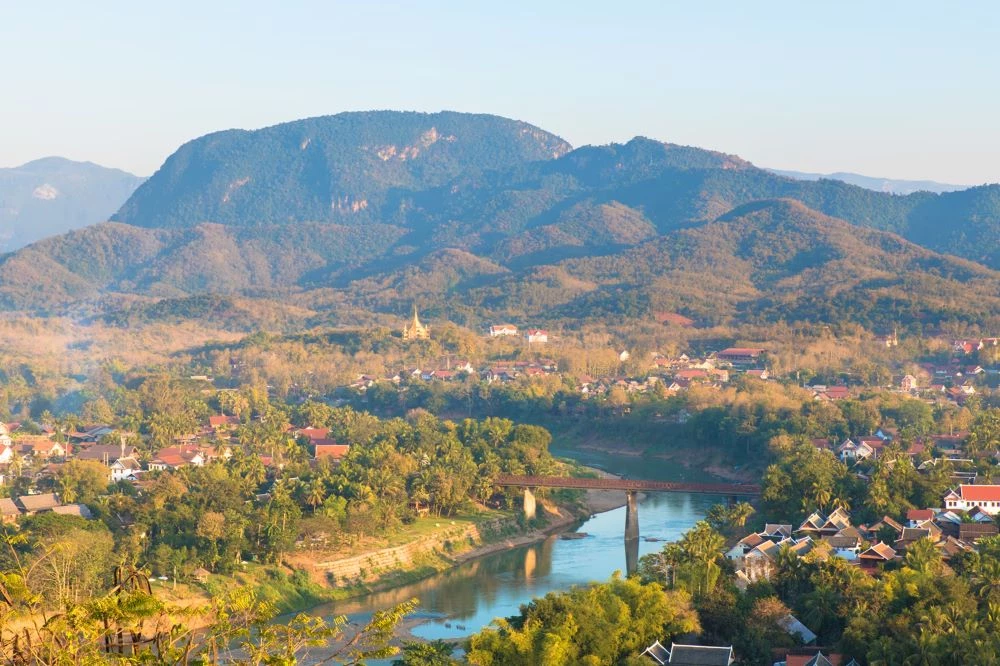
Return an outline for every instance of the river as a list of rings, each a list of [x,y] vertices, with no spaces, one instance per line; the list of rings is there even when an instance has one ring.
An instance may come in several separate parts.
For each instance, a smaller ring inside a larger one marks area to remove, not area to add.
[[[590,536],[581,539],[566,540],[553,536],[539,543],[485,556],[415,583],[384,592],[319,607],[312,612],[327,615],[347,614],[352,623],[363,623],[376,611],[414,597],[420,599],[420,609],[413,617],[423,621],[412,627],[411,634],[422,639],[460,639],[480,630],[495,618],[516,615],[521,605],[547,593],[609,578],[614,571],[626,569],[624,538],[625,511],[624,507],[590,517],[577,528]],[[649,493],[639,499],[640,555],[660,550],[666,541],[675,541],[708,511],[721,498],[681,493]],[[602,453],[553,450],[554,454],[579,460],[583,463],[632,478],[659,480],[705,481],[712,478],[700,470],[689,470],[663,461],[617,457]]]

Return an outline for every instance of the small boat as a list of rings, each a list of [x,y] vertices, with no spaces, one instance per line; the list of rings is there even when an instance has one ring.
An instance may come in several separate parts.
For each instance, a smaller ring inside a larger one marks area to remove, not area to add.
[[[444,625],[447,628],[451,628],[451,623],[449,622],[445,622]]]
[[[463,631],[465,631],[467,626],[463,625],[456,624],[455,627],[460,630]]]
[[[659,542],[664,541],[666,540],[660,538],[647,536],[642,539],[646,542]]]
[[[587,533],[579,532],[572,532],[560,534],[559,538],[565,540],[571,540],[582,539],[591,536]]]

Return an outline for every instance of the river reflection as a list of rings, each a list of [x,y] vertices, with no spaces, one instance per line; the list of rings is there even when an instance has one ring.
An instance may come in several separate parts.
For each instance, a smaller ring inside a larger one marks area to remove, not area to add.
[[[314,612],[326,614],[347,614],[353,621],[362,622],[373,612],[414,597],[420,600],[420,617],[430,618],[412,630],[413,635],[429,640],[462,638],[476,632],[496,618],[518,614],[521,605],[549,592],[606,579],[616,570],[626,571],[626,545],[624,539],[625,511],[623,507],[593,517],[580,525],[579,530],[590,535],[582,539],[564,540],[554,536],[536,544],[494,554],[467,563],[414,584],[352,600],[317,608]],[[639,499],[641,537],[636,545],[639,556],[661,549],[666,541],[675,541],[700,518],[717,499],[699,495],[677,494],[650,494]]]

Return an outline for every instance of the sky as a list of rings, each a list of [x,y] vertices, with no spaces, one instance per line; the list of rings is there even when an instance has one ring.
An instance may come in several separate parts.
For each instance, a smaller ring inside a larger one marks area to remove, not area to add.
[[[492,113],[527,121],[563,137],[575,146],[627,140],[637,135],[737,154],[761,166],[817,172],[852,171],[872,176],[932,180],[961,184],[1000,182],[1000,73],[1000,2],[674,2],[438,1],[384,2],[215,0],[158,2],[0,1],[0,166],[14,166],[42,156],[59,155],[149,175],[182,143],[215,130],[262,127],[299,118],[368,109],[449,110]]]

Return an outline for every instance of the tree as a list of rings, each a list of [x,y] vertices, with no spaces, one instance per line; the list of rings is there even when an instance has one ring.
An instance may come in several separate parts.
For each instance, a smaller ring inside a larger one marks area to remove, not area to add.
[[[76,503],[95,504],[98,497],[107,492],[110,474],[109,469],[97,461],[87,461],[74,459],[60,466],[56,478],[56,485],[62,501],[66,503]]]

